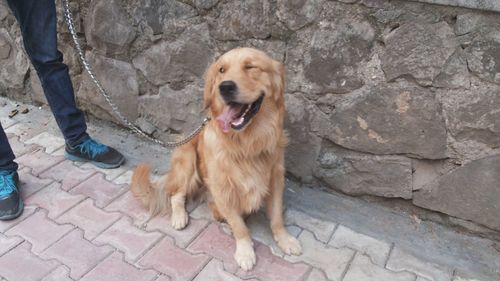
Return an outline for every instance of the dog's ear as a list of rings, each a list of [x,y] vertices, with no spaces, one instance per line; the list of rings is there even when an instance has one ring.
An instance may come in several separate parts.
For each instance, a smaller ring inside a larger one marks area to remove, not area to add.
[[[273,94],[273,97],[277,103],[282,103],[284,102],[285,80],[285,68],[283,64],[277,61],[273,61],[273,66],[272,77],[271,86]]]
[[[204,106],[203,104],[204,110],[206,110],[211,107],[211,103],[214,97],[214,92],[215,82],[216,76],[218,71],[216,62],[214,62],[214,63],[210,65],[205,74],[204,95]]]

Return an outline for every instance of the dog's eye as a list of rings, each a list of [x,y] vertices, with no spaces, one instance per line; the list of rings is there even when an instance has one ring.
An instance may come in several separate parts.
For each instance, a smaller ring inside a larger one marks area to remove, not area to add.
[[[225,70],[222,66],[219,70],[220,73],[224,73],[225,71]]]

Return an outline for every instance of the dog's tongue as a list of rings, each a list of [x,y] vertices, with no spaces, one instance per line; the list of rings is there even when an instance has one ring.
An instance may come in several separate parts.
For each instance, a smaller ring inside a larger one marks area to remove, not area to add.
[[[229,132],[229,131],[231,127],[231,122],[235,120],[240,112],[242,108],[245,105],[233,105],[229,106],[225,106],[224,110],[223,111],[216,119],[217,120],[220,127],[225,133]]]

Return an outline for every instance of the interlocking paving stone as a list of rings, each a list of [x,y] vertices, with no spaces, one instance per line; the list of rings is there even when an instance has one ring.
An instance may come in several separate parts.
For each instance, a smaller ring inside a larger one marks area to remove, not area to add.
[[[65,154],[65,147],[62,147],[58,149],[51,153],[50,154],[50,155],[55,156],[64,156]]]
[[[251,237],[256,240],[270,247],[273,254],[282,257],[285,255],[278,246],[273,237],[269,222],[265,216],[261,211],[257,213],[253,214],[246,220],[247,225],[251,232]],[[298,227],[294,225],[290,225],[286,227],[290,234],[297,237],[302,230]]]
[[[4,221],[0,221],[0,232],[4,232],[9,229],[21,222],[25,219],[33,214],[38,208],[37,206],[26,206],[25,204],[24,210],[21,216],[13,220]]]
[[[413,281],[416,277],[412,274],[408,272],[394,272],[387,270],[372,263],[369,257],[358,253],[355,257],[346,274],[343,280],[346,281],[377,281],[381,280],[388,281]]]
[[[117,221],[94,239],[97,244],[109,244],[124,252],[127,260],[134,261],[143,254],[157,242],[158,242],[163,235],[158,232],[146,232],[132,225],[128,218],[124,217]]]
[[[17,157],[19,157],[27,153],[28,153],[32,152],[40,148],[36,145],[28,145],[20,141],[18,136],[17,136],[13,134],[7,134],[8,140],[12,150],[16,156]],[[3,127],[3,122],[2,125]]]
[[[98,173],[92,176],[78,185],[69,191],[72,194],[82,194],[91,198],[94,199],[96,206],[103,208],[126,191],[124,186],[117,185],[108,181],[104,179],[103,175]]]
[[[209,260],[209,257],[201,254],[197,255],[189,253],[182,249],[174,245],[174,241],[170,237],[166,237],[158,243],[139,260],[138,264],[146,268],[152,268],[169,276],[174,280],[183,281],[191,280],[199,273]]]
[[[84,276],[80,281],[152,281],[159,274],[152,270],[143,270],[136,267],[124,261],[121,254],[115,252],[109,256]]]
[[[53,260],[44,260],[30,252],[30,247],[29,243],[25,242],[1,256],[0,257],[0,262],[1,276],[5,278],[9,281],[27,281],[40,280],[58,266],[57,262]]]
[[[31,168],[31,173],[36,176],[53,166],[63,161],[64,161],[64,157],[57,157],[47,154],[41,150],[36,150],[25,154],[17,159],[16,158],[17,163]]]
[[[369,256],[374,263],[378,265],[383,267],[387,260],[390,251],[391,245],[388,243],[357,232],[351,229],[344,226],[339,226],[333,235],[331,240],[328,244],[338,248],[344,247],[348,247],[359,251]]]
[[[69,269],[68,269],[64,266],[60,266],[57,268],[42,279],[41,281],[72,281],[72,280],[69,276]]]
[[[104,169],[97,167],[91,163],[85,163],[80,166],[80,168],[88,170],[92,170],[104,174],[106,180],[111,181],[115,180],[117,178],[123,174],[128,171],[128,167],[121,166],[117,168],[111,169]]]
[[[294,262],[298,262],[302,261],[324,271],[329,279],[336,281],[340,281],[343,273],[347,267],[355,252],[353,250],[346,248],[342,248],[338,249],[324,244],[315,239],[312,233],[304,229],[298,238],[302,244],[303,252],[301,256],[285,256],[285,259]]]
[[[70,194],[62,190],[59,183],[54,182],[28,198],[25,201],[25,205],[35,205],[45,209],[49,211],[48,216],[53,219],[59,216],[86,198],[82,195],[76,195]]]
[[[210,280],[225,281],[240,281],[244,280],[240,278],[225,271],[222,262],[215,259],[212,259],[203,269],[196,277],[193,281],[206,281]]]
[[[166,215],[167,216],[156,216],[147,222],[145,228],[149,231],[160,231],[166,234],[175,239],[175,244],[180,247],[185,247],[198,236],[198,234],[210,223],[206,220],[203,220],[190,218],[188,225],[182,230],[177,230],[172,227],[170,220],[170,216]]]
[[[171,280],[168,276],[161,274],[163,275],[158,276],[158,278],[153,281],[171,281]]]
[[[25,199],[46,186],[53,182],[53,180],[49,179],[42,179],[31,174],[31,169],[27,167],[17,171],[19,175],[20,181],[20,188],[22,198]]]
[[[63,161],[40,174],[40,178],[49,178],[61,182],[61,188],[66,191],[67,191],[79,184],[93,175],[96,171],[88,170],[84,170],[74,165],[69,161]]]
[[[324,243],[328,242],[335,228],[336,224],[332,222],[318,219],[312,217],[302,212],[292,209],[287,209],[284,215],[285,223],[287,225],[294,224],[309,231],[313,233],[316,239]]]
[[[92,199],[88,198],[77,205],[56,219],[60,223],[70,223],[84,230],[84,237],[88,240],[92,240],[99,234],[110,226],[119,219],[121,215],[117,213],[109,213],[102,210],[94,206]]]
[[[255,250],[257,258],[257,262],[253,269],[247,272],[246,272],[241,269],[238,270],[237,275],[244,279],[253,278],[260,280],[289,281],[296,281],[303,280],[310,269],[310,266],[302,263],[291,263],[272,254],[268,247],[260,243],[256,245]]]
[[[455,273],[454,277],[453,277],[452,281],[484,281],[486,280],[482,280],[474,278],[475,277],[462,276],[461,273]]]
[[[47,218],[47,212],[44,210],[38,210],[38,211],[7,231],[6,235],[12,236],[17,235],[29,241],[32,246],[31,251],[36,254],[40,254],[44,250],[74,228],[72,225],[60,225]]]
[[[45,128],[37,126],[34,126],[28,122],[21,122],[12,125],[5,129],[4,127],[4,130],[6,134],[12,134],[18,136],[20,141],[24,142],[28,139],[29,139],[42,132],[45,131]]]
[[[235,242],[233,238],[225,233],[217,223],[212,223],[187,247],[188,251],[195,253],[204,253],[212,256],[224,262],[224,267],[227,271],[231,273],[235,273],[239,268],[236,262],[233,257],[235,249]]]
[[[18,237],[8,237],[2,234],[0,234],[0,256],[1,256],[18,245],[24,241],[22,238]]]
[[[131,179],[133,172],[132,170],[128,170],[116,178],[111,181],[115,183],[116,184],[127,184],[129,185],[131,181]]]
[[[328,281],[327,277],[326,277],[325,273],[315,268],[311,270],[311,272],[306,281]]]
[[[43,132],[25,141],[26,144],[33,144],[38,145],[44,148],[45,148],[45,153],[50,154],[59,149],[65,145],[65,140],[61,137],[55,136],[47,132]]]
[[[409,271],[433,281],[447,281],[451,280],[452,276],[452,270],[443,266],[429,262],[419,259],[414,256],[407,253],[403,251],[397,247],[395,247],[392,252],[387,263],[386,268],[395,271]]]
[[[135,198],[131,191],[127,191],[127,192],[123,194],[117,198],[106,207],[105,210],[111,212],[119,212],[126,215],[130,217],[134,220],[134,225],[141,226],[149,220],[151,216],[146,208],[141,204],[139,200]]]
[[[6,109],[8,108],[6,107],[2,107],[5,109],[5,113],[7,114],[0,114],[0,123],[1,123],[4,130],[18,123],[19,121],[14,118],[9,118],[7,112],[11,111]],[[1,100],[0,102],[1,104]]]
[[[81,230],[75,229],[67,235],[44,251],[41,255],[42,258],[49,259],[55,259],[59,261],[70,268],[70,277],[74,279],[78,279],[98,264],[114,250],[109,246],[97,246],[88,241],[83,238],[83,234]]]
[[[206,203],[201,203],[203,204],[199,204],[190,214],[191,217],[199,219],[214,220],[214,219],[211,212]]]

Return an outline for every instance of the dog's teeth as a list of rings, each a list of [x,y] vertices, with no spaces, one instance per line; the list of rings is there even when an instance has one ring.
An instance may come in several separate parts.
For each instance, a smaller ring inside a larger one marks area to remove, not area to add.
[[[238,120],[231,122],[232,125],[237,126],[241,125],[244,121],[244,117],[240,117]]]
[[[250,108],[250,107],[249,105],[243,114],[242,117],[243,117],[249,112]]]

